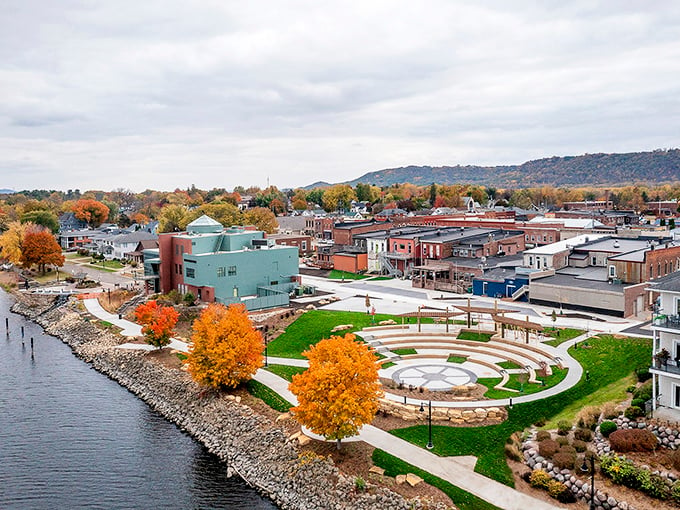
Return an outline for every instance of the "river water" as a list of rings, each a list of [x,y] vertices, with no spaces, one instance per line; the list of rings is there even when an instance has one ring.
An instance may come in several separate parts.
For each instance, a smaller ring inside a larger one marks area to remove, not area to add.
[[[277,508],[239,479],[226,477],[226,466],[200,444],[167,421],[128,391],[91,368],[72,354],[70,348],[56,338],[43,333],[41,327],[8,311],[13,299],[0,290],[0,509],[242,509],[271,510]],[[5,318],[9,318],[9,335],[6,334]],[[25,331],[23,346],[20,330],[22,325]],[[34,340],[33,359],[30,346],[31,336]]]

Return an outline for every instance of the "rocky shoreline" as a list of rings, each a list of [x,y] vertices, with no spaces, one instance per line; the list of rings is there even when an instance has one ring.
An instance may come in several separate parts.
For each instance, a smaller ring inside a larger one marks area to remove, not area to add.
[[[387,489],[369,486],[367,491],[356,491],[354,479],[342,475],[330,460],[318,456],[302,455],[296,444],[289,440],[282,429],[228,395],[204,391],[183,372],[167,368],[148,360],[142,352],[115,349],[124,339],[99,328],[89,321],[74,298],[60,304],[52,297],[17,294],[12,311],[23,315],[41,325],[48,333],[61,339],[72,348],[74,354],[136,395],[158,412],[199,441],[226,463],[229,472],[237,474],[283,509],[370,509],[401,510],[433,507],[416,500],[410,501]]]

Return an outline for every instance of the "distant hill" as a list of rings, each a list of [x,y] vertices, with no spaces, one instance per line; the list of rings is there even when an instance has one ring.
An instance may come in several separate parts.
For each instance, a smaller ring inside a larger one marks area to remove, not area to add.
[[[680,181],[680,149],[618,154],[587,154],[579,156],[553,157],[530,161],[519,165],[497,166],[411,166],[388,169],[367,173],[346,183],[354,186],[358,183],[371,184],[382,186],[407,182],[418,185],[428,185],[434,182],[440,184],[475,184],[508,188],[535,187],[546,185],[559,186],[611,186],[638,183],[656,184]],[[307,188],[321,187],[323,183],[317,183]]]
[[[7,189],[0,189],[0,194],[13,194],[17,192],[15,190]]]

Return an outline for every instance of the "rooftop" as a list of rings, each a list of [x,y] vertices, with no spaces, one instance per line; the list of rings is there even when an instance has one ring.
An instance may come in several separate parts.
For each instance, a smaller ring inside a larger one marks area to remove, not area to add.
[[[605,234],[590,234],[586,235],[581,235],[561,241],[523,251],[525,254],[538,255],[553,255],[587,243],[591,241],[601,239],[607,237]]]

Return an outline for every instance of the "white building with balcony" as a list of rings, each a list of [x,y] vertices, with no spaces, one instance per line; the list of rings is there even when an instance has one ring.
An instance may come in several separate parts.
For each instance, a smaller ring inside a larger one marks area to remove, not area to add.
[[[654,337],[652,364],[650,371],[653,376],[653,410],[660,408],[664,410],[664,414],[680,421],[680,275],[676,273],[650,282],[649,290],[659,296],[656,304],[654,317],[651,325]]]

